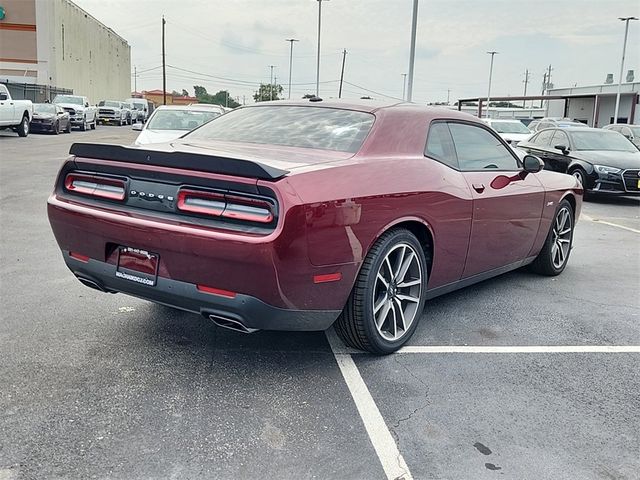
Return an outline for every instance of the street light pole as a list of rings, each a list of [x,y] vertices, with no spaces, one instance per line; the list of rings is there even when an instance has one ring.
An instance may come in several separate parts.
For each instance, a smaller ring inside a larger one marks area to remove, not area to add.
[[[269,86],[270,94],[270,100],[273,100],[273,70],[275,66],[273,65],[269,65],[270,69],[270,82]]]
[[[486,52],[486,53],[491,55],[490,70],[489,75],[488,92],[487,97],[486,118],[490,118],[489,117],[490,95],[491,93],[492,73],[494,60],[494,56],[499,52],[496,51],[488,51],[490,52]]]
[[[622,77],[624,70],[624,65],[626,50],[627,36],[628,38],[629,20],[638,20],[638,17],[619,17],[619,21],[620,20],[625,22],[625,31],[622,54],[619,79],[617,90],[613,123],[616,124],[618,123],[619,106],[620,102],[621,91]]]
[[[407,96],[406,101],[410,102],[412,101],[413,85],[414,70],[415,50],[416,38],[417,24],[418,4],[418,0],[413,0],[412,28],[411,31],[410,54],[409,64],[408,79]]]
[[[401,76],[403,76],[403,87],[402,100],[404,101],[406,100],[405,96],[406,92],[406,87],[407,75],[406,73],[402,73]]]
[[[320,63],[321,29],[321,6],[323,1],[329,1],[327,0],[318,0],[318,18],[317,53],[317,60],[316,83],[316,95],[318,98],[319,94],[320,70]]]
[[[291,93],[292,71],[292,61],[293,43],[299,41],[299,40],[292,38],[290,39],[284,39],[288,42],[290,42],[290,51],[289,68],[289,72],[288,93],[288,99],[292,98],[291,97]]]
[[[166,72],[165,51],[165,26],[166,22],[164,16],[162,16],[162,72],[163,94],[163,105],[166,105]]]

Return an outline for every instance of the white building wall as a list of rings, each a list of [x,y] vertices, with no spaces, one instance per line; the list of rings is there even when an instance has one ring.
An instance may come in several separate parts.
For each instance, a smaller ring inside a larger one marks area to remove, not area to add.
[[[615,96],[609,96],[599,99],[598,118],[598,127],[602,127],[608,125],[612,122],[615,111]],[[618,117],[622,119],[629,119],[632,106],[633,95],[621,95]],[[625,123],[632,123],[627,120]]]
[[[39,72],[43,80],[49,77],[50,81],[42,82],[60,87],[73,89],[75,94],[87,96],[93,105],[103,99],[112,99],[116,100],[129,98],[131,90],[131,70],[130,47],[126,41],[69,0],[36,0],[36,13],[38,21],[38,54],[46,68]],[[48,47],[48,52],[42,51]]]

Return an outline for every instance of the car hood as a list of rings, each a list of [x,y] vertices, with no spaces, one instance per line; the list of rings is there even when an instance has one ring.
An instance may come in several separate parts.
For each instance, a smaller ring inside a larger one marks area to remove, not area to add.
[[[354,153],[315,149],[271,145],[228,142],[195,140],[189,141],[189,137],[168,143],[161,143],[146,145],[140,145],[140,148],[156,151],[172,152],[177,151],[220,157],[241,159],[255,162],[278,169],[290,171],[311,170],[325,168],[329,163],[348,159],[354,156]]]
[[[144,145],[158,143],[168,142],[179,138],[189,132],[182,130],[161,130],[144,129],[138,136],[135,141],[135,145]]]
[[[604,151],[595,150],[591,151],[574,151],[570,154],[575,158],[586,161],[592,164],[608,166],[623,169],[636,169],[640,168],[640,151],[631,152],[617,151]]]
[[[77,111],[83,111],[85,107],[84,106],[70,103],[58,103],[55,105],[57,105],[63,108],[71,108]]]

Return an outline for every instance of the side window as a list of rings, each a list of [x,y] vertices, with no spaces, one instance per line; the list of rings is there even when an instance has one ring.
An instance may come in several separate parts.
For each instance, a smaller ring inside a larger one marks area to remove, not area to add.
[[[455,150],[449,129],[449,128],[445,122],[435,122],[430,125],[425,151],[425,155],[441,162],[453,168],[458,169],[458,163]]]
[[[557,145],[563,145],[567,147],[571,146],[570,145],[569,140],[566,134],[560,130],[556,130],[553,136],[553,138],[550,144],[553,148]]]
[[[552,130],[548,130],[540,132],[536,138],[535,142],[537,145],[546,146],[550,144],[551,137],[553,136],[554,131]]]
[[[493,170],[515,170],[520,169],[515,158],[505,146],[493,134],[481,127],[466,124],[456,123],[450,123],[449,128],[452,136],[456,151],[459,165],[461,170],[466,171],[475,171],[488,169]]]

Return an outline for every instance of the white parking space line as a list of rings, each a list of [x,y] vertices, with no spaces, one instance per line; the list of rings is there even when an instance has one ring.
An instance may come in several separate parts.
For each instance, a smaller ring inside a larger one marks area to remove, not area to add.
[[[640,233],[640,230],[625,226],[610,222],[590,217],[590,216],[583,214],[581,214],[580,219],[583,219],[594,223],[598,223],[618,228],[622,229],[636,233]]]
[[[391,434],[356,365],[350,353],[346,353],[342,343],[331,327],[325,332],[333,353],[349,390],[386,475],[389,480],[412,480],[413,478]]]
[[[640,346],[594,346],[587,345],[583,346],[406,346],[395,352],[396,354],[435,353],[471,353],[475,354],[482,353],[504,353],[515,354],[522,353],[526,354],[541,353],[640,353]]]

